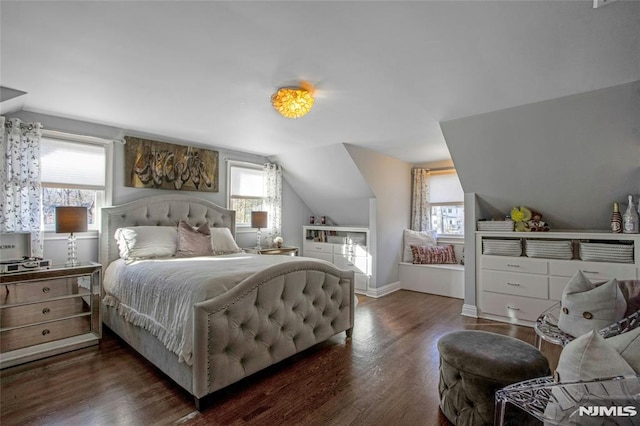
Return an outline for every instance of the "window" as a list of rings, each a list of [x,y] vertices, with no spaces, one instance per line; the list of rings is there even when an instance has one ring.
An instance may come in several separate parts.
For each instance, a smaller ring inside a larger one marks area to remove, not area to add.
[[[441,235],[464,235],[464,193],[461,186],[456,171],[432,171],[429,179],[430,193],[429,197],[431,229],[435,230]]]
[[[107,187],[109,165],[111,158],[111,146],[107,141],[95,142],[92,138],[44,131],[41,143],[41,170],[43,209],[43,225],[45,230],[55,230],[55,206],[84,206],[88,208],[88,224],[90,230],[98,230],[100,221],[100,208],[110,204]]]
[[[228,208],[236,211],[236,226],[241,227],[251,227],[251,211],[258,210],[264,210],[265,188],[265,183],[263,166],[251,163],[232,161],[228,161]]]

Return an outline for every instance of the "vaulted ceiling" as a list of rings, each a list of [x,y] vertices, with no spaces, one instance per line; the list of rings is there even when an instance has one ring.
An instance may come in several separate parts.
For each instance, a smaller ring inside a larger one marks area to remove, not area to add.
[[[1,1],[0,86],[24,92],[20,105],[25,110],[99,123],[199,144],[230,148],[265,155],[277,155],[296,150],[340,143],[362,146],[413,163],[446,159],[450,157],[440,127],[440,122],[640,80],[640,1],[619,1],[596,10],[586,1],[352,1],[257,2],[187,1]],[[302,80],[310,81],[317,86],[316,104],[306,117],[294,121],[279,116],[270,105],[270,96],[280,87]]]

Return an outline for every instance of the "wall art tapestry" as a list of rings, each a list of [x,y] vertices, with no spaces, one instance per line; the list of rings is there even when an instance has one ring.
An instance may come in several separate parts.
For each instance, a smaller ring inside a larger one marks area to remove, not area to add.
[[[125,185],[130,187],[213,192],[218,192],[218,173],[219,155],[216,151],[138,138],[125,136]]]

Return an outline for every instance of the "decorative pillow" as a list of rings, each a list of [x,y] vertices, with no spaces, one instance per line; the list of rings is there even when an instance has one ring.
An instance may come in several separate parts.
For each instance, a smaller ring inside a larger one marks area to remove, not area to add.
[[[403,234],[404,244],[404,248],[402,262],[412,262],[413,258],[411,246],[413,245],[420,246],[436,246],[437,244],[436,237],[437,239],[437,233],[434,231],[429,231],[421,232],[405,229]]]
[[[457,264],[453,245],[437,246],[421,246],[411,245],[412,255],[413,264]]]
[[[178,234],[176,227],[166,226],[138,226],[130,227],[118,228],[115,233],[115,238],[119,248],[120,257],[126,260],[132,260],[162,257],[168,257],[176,255]]]
[[[178,246],[176,256],[179,257],[189,257],[213,255],[210,232],[208,222],[196,229],[185,222],[180,221],[178,228]]]
[[[210,227],[211,238],[211,242],[215,256],[216,255],[238,253],[242,252],[242,249],[238,246],[233,237],[231,233],[230,229],[225,227],[220,228]]]
[[[599,330],[623,318],[626,311],[627,304],[621,291],[618,286],[617,281],[613,279],[603,284],[597,286],[588,279],[582,272],[578,271],[569,281],[563,292],[561,302],[562,307],[557,326],[563,331],[575,337],[580,336],[592,330]]]
[[[604,340],[619,353],[636,373],[640,375],[640,327],[634,329],[618,335]]]
[[[619,280],[618,284],[624,296],[627,303],[627,310],[624,317],[626,317],[632,314],[637,311],[640,311],[640,280]]]
[[[629,350],[638,352],[638,337],[627,336],[625,341],[614,342],[612,338],[606,340],[595,331],[591,331],[573,340],[562,350],[554,376],[555,380],[560,382],[577,381],[588,381],[599,378],[606,378],[625,375],[633,375],[638,372],[624,359]],[[588,395],[582,387],[576,387],[564,389],[556,388],[552,390],[553,395],[545,410],[545,418],[561,420],[560,424],[575,424],[568,421],[577,409],[575,400],[581,405],[602,405],[602,401],[607,399],[608,395],[616,392],[616,385],[604,382],[597,388],[592,388]],[[631,393],[640,392],[640,384],[634,389],[629,389]],[[601,418],[593,424],[604,424]],[[621,337],[631,333],[626,333],[616,337]]]

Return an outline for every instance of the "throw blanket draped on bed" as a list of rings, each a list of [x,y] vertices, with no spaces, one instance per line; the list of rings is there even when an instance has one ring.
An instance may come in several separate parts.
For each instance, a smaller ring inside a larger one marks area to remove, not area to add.
[[[106,268],[104,279],[105,305],[114,307],[120,315],[133,324],[144,328],[152,333],[171,351],[177,354],[180,361],[192,365],[192,313],[194,304],[217,296],[224,293],[254,273],[269,266],[285,262],[298,261],[298,257],[237,254],[219,256],[188,258],[154,259],[137,261],[127,266],[121,258],[113,262]]]

